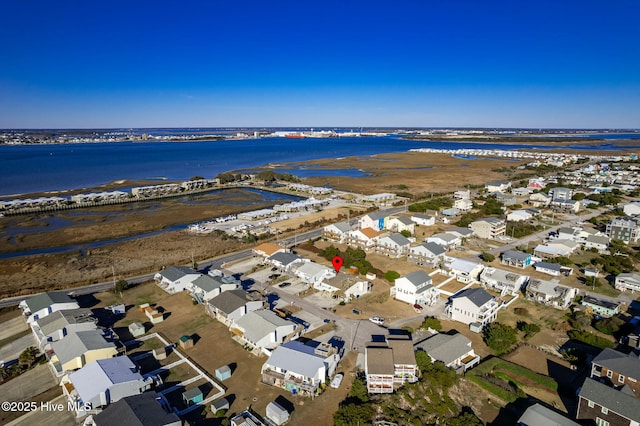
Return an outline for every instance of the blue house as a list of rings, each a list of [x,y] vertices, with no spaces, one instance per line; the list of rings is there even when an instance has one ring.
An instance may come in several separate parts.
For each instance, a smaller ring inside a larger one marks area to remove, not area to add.
[[[513,250],[508,250],[502,254],[501,260],[501,264],[516,267],[524,269],[532,264],[532,255],[527,253],[522,252]]]

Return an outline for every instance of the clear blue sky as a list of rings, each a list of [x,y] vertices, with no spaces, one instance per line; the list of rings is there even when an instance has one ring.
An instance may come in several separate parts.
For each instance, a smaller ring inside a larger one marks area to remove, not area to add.
[[[0,2],[0,128],[294,126],[410,126],[640,128],[640,0],[561,0],[527,1],[456,0],[370,1],[263,1],[225,0],[87,1],[65,2],[20,0]]]

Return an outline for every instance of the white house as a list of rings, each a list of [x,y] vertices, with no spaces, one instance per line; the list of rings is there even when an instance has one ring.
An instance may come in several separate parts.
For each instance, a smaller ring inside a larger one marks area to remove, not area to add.
[[[448,334],[438,333],[413,345],[416,350],[421,350],[428,354],[433,362],[439,361],[444,363],[446,367],[457,369],[461,368],[465,371],[480,363],[480,355],[476,355],[473,349],[471,340],[462,334],[458,333],[452,335]]]
[[[62,310],[75,309],[81,308],[80,307],[77,302],[63,292],[45,292],[29,298],[20,302],[19,306],[22,310],[28,324],[45,317],[54,312]]]
[[[89,309],[82,308],[56,311],[47,316],[33,322],[30,325],[39,347],[42,349],[46,349],[50,348],[50,343],[57,341],[69,334],[79,331],[93,330],[97,329],[97,320]]]
[[[495,182],[490,182],[485,184],[485,189],[486,187],[487,192],[491,193],[498,192],[504,193],[506,191],[510,188],[511,188],[511,182],[507,181],[493,181]]]
[[[504,270],[493,267],[486,267],[480,275],[480,282],[486,287],[498,291],[503,295],[509,294],[514,295],[518,294],[520,290],[526,283],[529,277],[527,276]]]
[[[208,301],[217,296],[224,291],[241,289],[240,281],[232,276],[216,276],[202,275],[196,279],[191,283],[187,285],[186,289],[190,291],[193,298],[200,303]]]
[[[314,347],[295,340],[281,345],[274,350],[261,368],[262,382],[274,386],[283,388],[290,392],[308,396],[315,395],[318,389],[334,372],[340,357],[333,348],[324,344]]]
[[[526,221],[531,219],[533,217],[530,213],[525,210],[515,210],[507,214],[507,221],[516,222]]]
[[[308,259],[305,259],[295,254],[288,252],[278,252],[269,257],[265,261],[265,263],[272,265],[282,271],[290,271],[294,265],[303,263],[308,261]]]
[[[454,201],[453,206],[455,208],[456,208],[461,211],[467,211],[472,209],[473,207],[473,202],[469,199],[458,199]]]
[[[262,308],[264,303],[260,300],[252,300],[248,297],[246,292],[242,290],[230,290],[222,293],[206,302],[206,309],[209,314],[224,324],[229,325],[248,313]]]
[[[330,241],[338,243],[346,243],[350,232],[352,231],[351,225],[347,222],[341,222],[337,223],[328,225],[323,228],[322,237]]]
[[[401,216],[399,217],[389,217],[385,224],[385,229],[387,229],[394,232],[398,232],[407,231],[414,235],[415,231],[415,223],[408,217]]]
[[[530,204],[534,207],[544,207],[548,206],[551,202],[551,197],[541,192],[539,193],[535,193],[530,195],[529,200],[529,204]]]
[[[584,248],[589,249],[593,248],[601,252],[606,251],[609,245],[609,237],[602,235],[589,235],[584,241]]]
[[[452,320],[468,324],[474,323],[479,327],[485,326],[495,320],[498,312],[502,305],[491,295],[483,289],[479,288],[472,288],[463,291],[451,297],[449,305],[447,307],[446,312]]]
[[[455,276],[457,281],[464,283],[469,283],[477,280],[479,274],[484,269],[484,265],[478,262],[447,256],[446,255],[442,269],[447,272],[451,276]]]
[[[140,394],[150,389],[154,379],[145,380],[142,375],[138,372],[138,368],[128,356],[117,357],[93,361],[77,371],[69,374],[67,378],[63,380],[61,384],[64,394],[75,409],[78,418],[86,414],[99,412],[109,404],[113,403],[125,397]],[[85,412],[85,407],[92,407]]]
[[[313,262],[306,262],[295,266],[294,266],[292,270],[295,275],[300,278],[302,282],[309,284],[315,287],[320,285],[325,278],[330,278],[335,277],[336,273],[335,270]]]
[[[390,293],[393,298],[403,301],[412,305],[416,304],[433,305],[437,300],[439,293],[438,289],[433,286],[431,277],[425,271],[418,270],[399,278],[395,279],[395,285],[390,289]]]
[[[542,262],[538,262],[533,266],[537,272],[541,272],[549,275],[556,276],[563,275],[568,276],[573,273],[573,268],[565,267],[559,264],[554,263]]]
[[[360,248],[365,250],[369,250],[374,248],[380,235],[379,231],[372,228],[361,228],[363,229],[355,230],[350,232],[348,238],[348,245],[353,247]]]
[[[426,239],[426,242],[430,243],[432,242],[441,246],[445,248],[449,249],[456,246],[458,246],[463,242],[459,236],[446,232],[442,233],[438,233],[431,236]]]
[[[615,277],[615,287],[617,290],[624,291],[629,290],[633,292],[640,291],[640,274],[636,273],[621,273]]]
[[[633,201],[623,205],[623,210],[626,216],[635,216],[640,215],[640,201]]]
[[[381,254],[388,256],[397,258],[407,254],[411,243],[407,238],[400,234],[396,233],[378,238],[376,248],[376,253]]]
[[[231,332],[239,337],[242,342],[260,350],[265,349],[274,349],[280,344],[294,337],[298,327],[294,322],[280,317],[270,310],[259,310],[250,312],[233,322],[230,327]]]
[[[173,294],[185,291],[189,285],[193,283],[195,280],[203,275],[192,268],[183,266],[172,266],[161,271],[155,274],[154,279],[161,288],[168,293]]]
[[[379,212],[373,212],[362,216],[359,220],[359,225],[360,229],[371,228],[377,231],[381,231],[385,228],[386,214]]]
[[[527,299],[550,306],[561,309],[567,308],[578,293],[578,290],[572,287],[561,285],[559,283],[550,281],[535,279],[531,279],[526,288],[525,294]]]
[[[411,216],[411,220],[417,224],[417,225],[426,226],[431,226],[435,225],[435,217],[421,214],[415,214]]]
[[[428,243],[424,243],[418,246],[410,247],[408,255],[408,260],[416,263],[419,265],[427,266],[435,269],[443,260],[446,253],[446,250],[436,243],[430,242]]]

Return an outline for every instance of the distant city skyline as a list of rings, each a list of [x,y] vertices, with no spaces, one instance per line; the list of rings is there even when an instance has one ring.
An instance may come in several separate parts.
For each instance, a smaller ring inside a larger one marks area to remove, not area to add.
[[[589,0],[521,2],[456,0],[445,2],[410,1],[398,4],[377,1],[355,2],[234,1],[230,2],[108,2],[54,3],[37,0],[1,3],[0,50],[0,128],[296,127],[459,127],[482,128],[640,128],[640,28],[637,24],[640,4],[634,0],[604,2]]]

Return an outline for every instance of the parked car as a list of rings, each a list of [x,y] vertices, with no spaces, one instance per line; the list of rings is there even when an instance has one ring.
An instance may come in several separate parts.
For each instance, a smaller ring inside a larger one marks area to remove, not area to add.
[[[370,321],[375,324],[380,325],[384,325],[384,318],[375,316],[373,316],[369,318],[369,322]]]
[[[341,373],[340,373],[336,375],[331,382],[330,385],[333,388],[339,388],[343,379],[344,375]]]
[[[352,309],[352,313],[356,314],[357,315],[361,314],[361,311],[357,309]]]
[[[280,284],[279,283],[278,287],[283,288],[290,286],[292,284],[289,282],[284,282]]]
[[[413,307],[415,311],[415,312],[420,313],[423,309],[423,307],[422,306],[418,304],[414,304]]]

